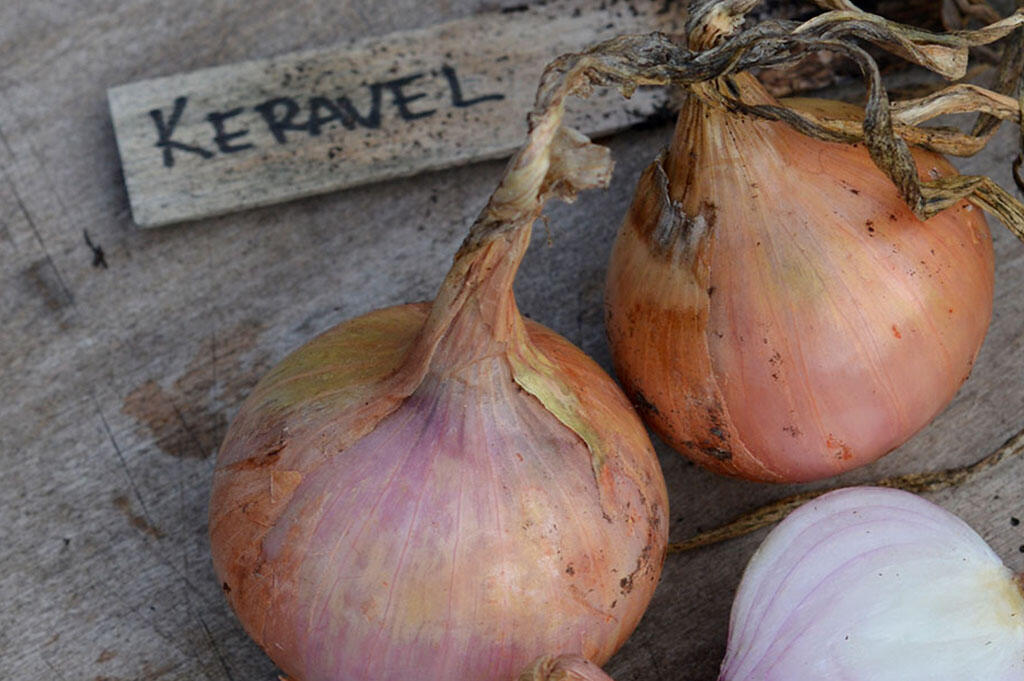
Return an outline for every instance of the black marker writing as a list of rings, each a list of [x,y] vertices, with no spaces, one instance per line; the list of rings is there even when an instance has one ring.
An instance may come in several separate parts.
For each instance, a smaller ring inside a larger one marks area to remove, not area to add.
[[[408,94],[402,90],[404,87],[423,77],[423,73],[417,73],[412,75],[383,83],[391,92],[393,96],[395,105],[401,118],[407,121],[431,116],[437,111],[435,109],[413,112],[409,110],[408,105],[413,102],[427,96],[426,93],[421,92],[413,94]]]
[[[241,151],[254,147],[252,143],[230,144],[231,140],[248,135],[249,129],[243,129],[230,132],[226,131],[224,125],[225,121],[242,113],[244,109],[239,107],[226,112],[213,112],[207,115],[208,122],[213,126],[215,133],[213,140],[222,153],[232,153]]]
[[[351,116],[328,98],[324,97],[314,97],[309,100],[309,118],[307,126],[310,136],[317,136],[324,125],[333,121],[337,121],[347,129],[352,130],[356,128],[355,123]]]
[[[339,105],[355,122],[364,127],[372,129],[380,128],[381,120],[382,83],[374,83],[370,85],[371,99],[370,111],[366,116],[362,116],[347,97],[342,97],[337,100]]]
[[[278,143],[283,144],[287,143],[286,131],[307,131],[307,123],[295,123],[294,119],[300,113],[300,107],[294,99],[287,97],[279,97],[266,101],[253,108],[262,116],[272,134]],[[274,111],[283,106],[284,108],[283,116],[278,117]]]
[[[495,93],[466,98],[455,67],[445,64],[437,71],[430,71],[429,76],[435,79],[442,77],[450,95],[449,100],[436,102],[432,109],[423,100],[430,97],[429,88],[416,87],[429,74],[421,72],[397,78],[363,85],[369,96],[364,111],[360,110],[349,96],[329,96],[318,94],[302,99],[285,96],[273,97],[251,107],[238,107],[206,113],[205,119],[212,129],[211,142],[221,154],[237,153],[256,147],[256,142],[240,140],[252,133],[253,120],[251,114],[246,128],[246,112],[255,112],[277,144],[286,146],[302,133],[310,137],[316,137],[333,125],[352,131],[358,128],[377,129],[381,127],[385,91],[398,119],[409,122],[429,117],[437,113],[438,105],[466,108],[485,102],[505,99],[505,94]],[[169,168],[175,165],[173,150],[192,153],[204,159],[212,158],[216,154],[208,149],[174,140],[173,135],[186,109],[187,97],[177,97],[170,114],[165,118],[163,110],[155,109],[148,112],[156,127],[157,139],[156,146],[162,150],[164,166]]]
[[[486,101],[504,100],[504,94],[496,93],[484,95],[474,98],[468,100],[464,99],[463,93],[455,69],[449,65],[445,65],[440,69],[448,82],[452,97],[451,96],[452,105],[458,108],[465,108]]]
[[[163,165],[168,168],[174,166],[174,160],[172,148],[197,154],[204,158],[210,158],[215,154],[203,148],[178,142],[171,139],[175,129],[179,122],[187,103],[187,97],[177,97],[174,103],[172,112],[167,122],[164,121],[163,112],[159,109],[150,110],[149,114],[156,126],[158,138],[155,147],[162,148],[163,156]]]

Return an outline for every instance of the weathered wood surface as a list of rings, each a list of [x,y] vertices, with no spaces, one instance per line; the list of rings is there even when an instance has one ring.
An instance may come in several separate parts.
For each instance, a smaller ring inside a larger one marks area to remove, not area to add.
[[[507,156],[521,144],[540,74],[549,60],[622,33],[681,30],[681,14],[664,11],[664,0],[637,0],[599,5],[582,0],[560,0],[547,5],[488,12],[425,28],[365,37],[348,44],[210,68],[118,86],[107,93],[135,223],[147,227],[216,215],[449,166]],[[666,106],[664,89],[645,89],[635,94],[629,107],[612,104],[618,93],[605,90],[570,108],[569,124],[590,136],[607,134],[640,122]]]
[[[160,231],[140,231],[132,224],[105,98],[106,88],[121,83],[438,23],[496,7],[476,0],[305,2],[180,2],[19,0],[0,4],[0,437],[0,665],[4,678],[23,680],[274,680],[277,670],[242,631],[227,608],[209,564],[205,521],[213,454],[229,419],[258,375],[288,351],[336,322],[385,305],[432,297],[469,223],[494,185],[504,163],[491,162],[398,180]],[[639,173],[667,140],[669,126],[617,135],[609,141],[619,165],[610,191],[585,194],[575,206],[552,206],[549,234],[540,225],[517,284],[522,309],[578,343],[607,368],[609,356],[601,323],[603,274],[610,244]],[[839,479],[844,482],[966,463],[993,449],[1024,426],[1024,248],[994,224],[997,258],[995,318],[973,374],[950,407],[910,443],[877,464]],[[743,567],[764,532],[668,560],[655,601],[637,632],[607,668],[618,681],[714,678],[724,647],[730,601]],[[678,539],[805,486],[775,487],[720,479],[659,448],[671,495],[672,538]],[[971,522],[1015,571],[1024,569],[1024,525],[1011,525],[1011,516],[1024,517],[1024,462],[1015,459],[963,487],[931,497]],[[973,172],[988,171],[1007,186],[1013,137],[1007,129],[985,155],[962,164]],[[104,268],[82,235],[103,251]]]

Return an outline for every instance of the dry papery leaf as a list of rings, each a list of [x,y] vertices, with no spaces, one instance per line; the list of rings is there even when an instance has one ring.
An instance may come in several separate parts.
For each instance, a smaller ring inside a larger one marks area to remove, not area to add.
[[[860,10],[847,0],[816,0],[826,11],[806,21],[768,20],[741,30],[745,15],[757,5],[759,0],[693,0],[690,4],[685,47],[666,34],[626,35],[601,43],[584,52],[561,57],[549,66],[542,80],[541,93],[574,72],[587,75],[577,87],[581,92],[594,85],[618,87],[627,97],[639,85],[674,85],[730,111],[786,123],[803,133],[822,140],[847,143],[864,142],[877,166],[889,176],[910,208],[923,220],[966,197],[1000,218],[1020,239],[1024,240],[1024,205],[988,177],[967,175],[926,181],[919,179],[907,143],[948,154],[969,156],[982,149],[1003,119],[1021,126],[1022,94],[1021,80],[1024,67],[1024,9],[981,28],[939,33],[906,26]],[[731,84],[731,75],[757,67],[793,64],[808,53],[823,50],[843,55],[859,66],[867,90],[863,117],[852,119],[841,113],[824,114],[796,108],[783,101],[770,105],[745,103]],[[991,89],[959,82],[920,98],[891,103],[876,62],[861,44],[866,42],[951,80],[962,78],[967,72],[969,48],[1004,40],[1003,55]],[[930,127],[922,124],[947,114],[979,114],[970,133],[948,127]],[[1024,192],[1019,155],[1014,165],[1015,178]],[[719,82],[723,87],[700,86]]]

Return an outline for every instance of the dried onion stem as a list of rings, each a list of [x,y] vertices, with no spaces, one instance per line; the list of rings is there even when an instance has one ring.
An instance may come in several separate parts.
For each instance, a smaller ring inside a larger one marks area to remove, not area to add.
[[[679,553],[712,545],[743,536],[780,521],[792,511],[808,501],[842,487],[832,487],[788,496],[736,517],[731,521],[710,530],[700,532],[683,541],[669,543],[668,553]],[[1006,460],[1024,456],[1024,430],[1021,430],[988,455],[971,464],[938,471],[890,477],[869,483],[870,485],[898,489],[918,494],[935,492],[952,487],[958,486]]]
[[[985,24],[992,23],[1000,19],[998,12],[982,0],[943,0],[941,12],[943,25],[949,30],[966,27],[971,20],[975,20]]]
[[[641,85],[672,85],[685,88],[724,109],[787,124],[809,136],[830,142],[865,143],[876,165],[893,181],[907,205],[923,220],[968,197],[998,217],[1024,241],[1024,205],[986,176],[962,176],[929,181],[919,179],[907,142],[943,153],[968,156],[982,149],[1001,120],[1011,120],[1022,130],[1024,50],[1024,9],[979,29],[937,33],[899,24],[859,10],[846,0],[815,0],[829,11],[802,23],[771,19],[739,32],[738,27],[758,0],[692,0],[687,28],[689,49],[663,34],[625,35],[599,44],[588,50],[556,59],[546,70],[538,97],[539,111],[558,106],[569,92],[581,93],[593,86],[614,86],[628,96]],[[827,50],[847,57],[860,66],[868,94],[862,120],[810,113],[785,103],[751,104],[742,100],[737,91],[729,91],[730,75],[757,67],[792,65],[810,51]],[[967,84],[955,84],[919,99],[890,103],[877,63],[859,43],[865,41],[952,80],[965,76],[969,48],[986,45],[1009,36],[993,90]],[[946,127],[926,127],[922,124],[944,114],[980,114],[970,134]],[[1024,192],[1020,156],[1014,163],[1015,177]],[[717,81],[725,87],[707,87]]]

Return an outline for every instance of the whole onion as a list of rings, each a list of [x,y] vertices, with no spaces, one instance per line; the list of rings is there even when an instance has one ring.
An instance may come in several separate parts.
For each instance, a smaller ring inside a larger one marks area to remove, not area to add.
[[[667,495],[657,459],[642,424],[617,386],[596,364],[565,339],[520,315],[512,291],[513,278],[529,242],[530,228],[549,194],[571,199],[577,190],[607,182],[610,166],[605,150],[559,125],[565,88],[552,93],[547,115],[535,115],[530,142],[516,158],[458,255],[434,303],[391,307],[340,324],[293,352],[257,384],[233,421],[218,456],[210,509],[210,534],[214,565],[228,600],[248,633],[294,681],[508,681],[541,653],[575,654],[601,664],[620,646],[638,623],[659,577],[667,539]]]
[[[698,86],[682,107],[672,145],[643,175],[611,255],[606,294],[606,320],[617,374],[648,424],[676,449],[716,472],[764,481],[805,481],[834,475],[874,460],[898,446],[930,421],[952,398],[969,373],[990,320],[993,292],[993,255],[991,237],[981,210],[964,200],[923,223],[905,205],[891,181],[877,169],[864,146],[825,142],[802,135],[787,125],[727,112],[705,101]],[[955,172],[938,153],[913,151],[921,175],[935,179]],[[751,106],[772,101],[750,74],[738,74],[731,83]],[[727,87],[722,81],[702,88]]]
[[[829,493],[800,507],[772,531],[748,564],[733,604],[728,645],[718,681],[792,681],[796,679],[840,679],[847,681],[1018,681],[1024,677],[1024,597],[1019,579],[1005,566],[980,536],[956,516],[910,493],[884,488],[850,488]]]

